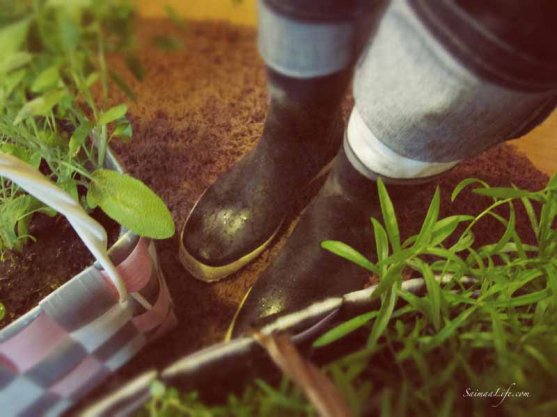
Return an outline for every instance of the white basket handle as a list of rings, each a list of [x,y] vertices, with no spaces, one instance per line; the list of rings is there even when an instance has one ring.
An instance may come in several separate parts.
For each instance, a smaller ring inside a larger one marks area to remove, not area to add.
[[[67,193],[58,187],[38,170],[30,165],[11,155],[0,152],[0,175],[8,179],[48,206],[65,216],[83,242],[98,261],[114,285],[118,293],[120,302],[126,302],[128,294],[127,289],[123,280],[107,254],[107,234],[102,225],[88,215],[78,202]]]

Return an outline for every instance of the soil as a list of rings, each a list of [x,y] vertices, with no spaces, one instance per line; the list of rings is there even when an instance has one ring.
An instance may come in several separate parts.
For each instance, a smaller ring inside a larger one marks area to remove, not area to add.
[[[61,216],[49,217],[43,214],[38,214],[32,219],[29,230],[31,235],[37,240],[25,246],[21,252],[11,251],[6,253],[4,261],[0,263],[0,300],[6,308],[6,315],[0,322],[0,329],[12,322],[36,306],[40,300],[59,287],[86,267],[92,264],[94,260],[91,254],[66,219]],[[114,243],[119,233],[119,226],[98,210],[93,213],[93,217],[103,225],[107,231],[109,238],[109,244]]]
[[[264,65],[256,50],[256,30],[217,22],[190,23],[187,31],[182,31],[167,20],[150,19],[138,21],[139,58],[145,69],[145,79],[141,82],[134,79],[119,58],[111,58],[112,62],[135,92],[138,101],[128,103],[135,136],[130,144],[113,145],[127,170],[144,181],[164,199],[172,211],[178,230],[198,197],[212,182],[255,144],[262,130],[268,103],[266,94]],[[220,341],[242,297],[280,249],[292,226],[254,262],[226,280],[213,284],[203,283],[191,277],[178,262],[178,236],[157,243],[161,264],[173,297],[179,324],[170,334],[150,345],[94,393],[92,397],[117,387],[130,377],[152,367],[163,367],[179,357]],[[401,229],[406,236],[417,232],[436,185],[440,186],[442,193],[442,216],[459,213],[479,213],[490,200],[465,191],[453,205],[450,201],[450,192],[458,182],[467,177],[481,178],[494,186],[507,186],[511,184],[531,190],[542,188],[548,179],[525,158],[508,145],[501,145],[463,163],[397,209]],[[162,35],[176,36],[183,42],[183,50],[163,51],[153,46],[152,38]],[[503,229],[492,221],[486,221],[477,237],[479,242],[490,242]],[[528,223],[524,213],[519,210],[517,221],[519,230],[527,236]],[[114,103],[127,99],[119,92],[114,98]],[[346,99],[346,114],[351,106],[351,98]],[[298,206],[302,206],[310,197],[306,196]]]

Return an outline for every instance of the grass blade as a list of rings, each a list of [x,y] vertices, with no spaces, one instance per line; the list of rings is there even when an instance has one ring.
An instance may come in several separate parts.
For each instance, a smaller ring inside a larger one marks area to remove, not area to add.
[[[328,240],[321,242],[321,247],[326,250],[330,251],[332,253],[360,266],[365,269],[373,273],[378,274],[378,271],[374,264],[369,261],[366,257],[359,252],[348,245],[344,243],[339,241]]]
[[[342,338],[356,330],[366,325],[370,320],[378,315],[378,311],[370,311],[372,312],[365,313],[355,317],[341,324],[326,332],[313,342],[313,347],[319,348],[332,343]]]
[[[394,253],[400,250],[400,235],[396,216],[393,205],[386,188],[381,178],[379,178],[377,182],[378,191],[383,221]]]

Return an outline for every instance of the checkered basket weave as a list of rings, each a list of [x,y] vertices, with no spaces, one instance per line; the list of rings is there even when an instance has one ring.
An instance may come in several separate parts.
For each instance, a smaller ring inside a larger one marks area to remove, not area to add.
[[[4,417],[17,416],[57,416],[130,359],[147,343],[157,338],[173,327],[176,322],[168,289],[158,264],[154,243],[128,232],[122,235],[107,256],[101,252],[95,255],[100,262],[90,266],[45,298],[32,310],[0,331],[0,415]],[[37,198],[43,199],[24,184],[15,180]],[[67,217],[83,239],[83,235],[71,219]],[[2,156],[0,152],[0,174],[7,175],[2,170]],[[19,175],[21,167],[17,165]]]

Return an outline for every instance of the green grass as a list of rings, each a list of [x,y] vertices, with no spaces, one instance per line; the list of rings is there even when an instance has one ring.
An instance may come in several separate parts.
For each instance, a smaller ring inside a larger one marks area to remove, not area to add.
[[[128,105],[121,103],[109,108],[110,80],[133,100],[133,93],[120,76],[108,67],[105,56],[109,52],[116,52],[124,56],[130,71],[138,78],[143,77],[143,69],[133,53],[134,47],[131,24],[133,9],[131,0],[59,1],[35,0],[0,0],[0,152],[12,155],[39,169],[89,211],[98,206],[110,217],[141,235],[157,238],[167,238],[175,232],[170,214],[160,199],[143,184],[123,174],[102,175],[108,147],[112,140],[129,141],[132,136],[132,126],[126,115]],[[6,251],[20,251],[32,237],[29,233],[29,222],[38,212],[52,216],[57,213],[29,195],[5,178],[0,177],[0,262]],[[132,198],[118,198],[124,195]]]
[[[556,416],[557,352],[557,175],[541,191],[533,192],[511,188],[492,188],[477,179],[465,180],[455,188],[451,198],[458,204],[458,196],[465,187],[476,187],[473,192],[492,198],[492,203],[476,217],[463,215],[439,218],[439,191],[433,198],[419,233],[401,242],[395,212],[385,187],[380,182],[379,187],[383,220],[372,219],[377,249],[377,262],[372,262],[341,242],[324,242],[323,247],[379,276],[380,282],[372,297],[380,302],[380,307],[353,318],[328,331],[315,341],[314,346],[320,348],[355,334],[364,335],[351,353],[325,366],[326,371],[347,399],[355,415],[400,416]],[[218,406],[203,404],[194,393],[183,393],[157,382],[153,387],[153,397],[139,415],[153,417],[196,416],[311,416],[316,414],[295,386],[285,380],[277,387],[271,387],[261,381],[250,384],[241,395],[231,395],[226,403]],[[474,232],[480,219],[491,216],[503,225],[504,232],[490,243],[479,247],[474,244]],[[402,273],[409,270],[424,278],[427,290],[424,297],[401,291]],[[536,242],[524,243],[516,228],[516,209],[520,205],[525,208]],[[523,397],[502,396],[508,391]],[[507,207],[507,216],[500,215],[502,206]],[[501,394],[490,398],[477,397],[490,394]],[[473,281],[464,284],[463,277]]]

